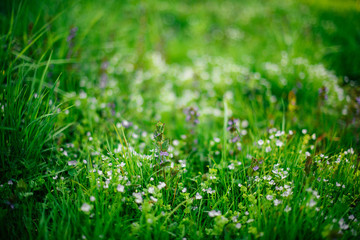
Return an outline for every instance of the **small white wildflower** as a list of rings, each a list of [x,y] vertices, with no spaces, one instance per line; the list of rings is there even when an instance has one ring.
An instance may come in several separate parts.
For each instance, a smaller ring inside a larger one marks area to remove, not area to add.
[[[291,207],[287,205],[284,210],[286,212],[288,212],[292,210],[292,208]]]
[[[246,223],[250,223],[254,221],[254,219],[249,219],[249,221],[248,219]]]
[[[198,193],[197,192],[195,198],[198,200],[202,199],[202,196]]]
[[[233,163],[231,164],[227,167],[231,170],[233,170],[235,168]]]
[[[83,205],[81,207],[81,211],[85,212],[89,212],[91,209],[91,205],[87,204],[88,203],[83,203]]]
[[[221,214],[221,212],[219,211],[213,210],[208,213],[210,217],[214,217],[222,215]]]
[[[242,225],[240,224],[242,223],[238,223],[234,226],[238,229],[240,229]]]
[[[73,161],[68,161],[68,165],[71,166],[76,166],[77,162],[76,160],[71,160]]]
[[[266,198],[267,200],[271,201],[273,198],[273,196],[271,195],[267,195]]]
[[[307,133],[307,129],[302,129],[302,133],[305,135]]]
[[[264,142],[261,138],[260,140],[257,141],[259,142],[257,142],[259,146],[261,146],[265,143]]]
[[[277,199],[275,199],[274,202],[274,206],[277,206],[282,203],[282,201]]]
[[[188,190],[187,189],[185,186],[182,190],[183,194],[184,193]]]
[[[152,196],[150,196],[150,198],[153,202],[157,202],[158,200],[158,199]]]
[[[166,186],[167,185],[163,182],[159,182],[159,185],[156,187],[160,190]]]
[[[149,186],[148,191],[150,194],[154,194],[155,187],[154,189],[154,187],[150,187]]]
[[[90,199],[91,202],[93,202],[97,199],[93,196],[91,196]]]
[[[117,186],[117,191],[123,193],[124,191],[124,186],[120,184]]]
[[[276,146],[281,147],[285,144],[279,140],[276,140]]]
[[[316,203],[312,198],[309,203],[307,204],[309,207],[313,207],[317,204]]]

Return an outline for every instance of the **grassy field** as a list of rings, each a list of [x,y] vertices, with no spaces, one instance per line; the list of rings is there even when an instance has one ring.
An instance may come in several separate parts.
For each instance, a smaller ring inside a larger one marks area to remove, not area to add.
[[[38,0],[29,1],[5,0],[0,2],[0,201],[0,239],[297,239],[358,239],[360,234],[360,67],[360,2],[356,0],[314,0],[170,1],[150,0],[146,1]]]

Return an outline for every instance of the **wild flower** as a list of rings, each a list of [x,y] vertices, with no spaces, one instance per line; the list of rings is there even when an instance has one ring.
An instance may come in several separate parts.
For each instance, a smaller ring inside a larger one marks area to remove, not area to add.
[[[282,201],[277,199],[275,199],[274,202],[274,206],[277,206],[282,203]]]
[[[314,199],[311,199],[307,204],[307,206],[312,207],[314,207],[317,203],[318,202],[314,201]]]
[[[199,122],[198,118],[200,115],[198,111],[198,108],[196,107],[189,107],[184,109],[184,112],[186,116],[186,121],[191,123],[194,126],[198,124],[199,124]]]
[[[199,193],[196,193],[195,199],[199,200],[203,198],[202,197]]]
[[[235,169],[235,167],[233,163],[232,163],[227,167],[231,170]]]
[[[211,210],[213,211],[209,211],[208,215],[211,217],[221,216],[219,215],[221,215],[221,211]]]
[[[166,187],[166,184],[163,182],[159,182],[159,185],[156,187],[160,190],[165,187]]]
[[[156,129],[154,133],[154,140],[157,152],[159,152],[160,153],[158,159],[158,160],[160,163],[164,162],[166,158],[165,157],[169,155],[167,152],[167,150],[169,146],[169,140],[165,138],[164,132],[165,130],[165,124],[161,123],[163,122],[158,122],[156,126]]]
[[[77,165],[77,161],[75,160],[71,160],[73,161],[68,161],[68,165],[71,166],[76,166]]]
[[[92,207],[92,206],[87,203],[83,203],[83,205],[81,207],[81,211],[86,212],[86,213],[90,211]]]
[[[96,201],[96,198],[94,196],[90,196],[90,201],[92,202]]]
[[[143,201],[142,194],[140,193],[133,192],[135,193],[132,194],[135,199],[135,201],[137,204],[141,204]]]
[[[119,184],[117,187],[117,191],[123,193],[125,188],[123,185]]]
[[[267,200],[271,201],[273,198],[273,196],[271,195],[267,195],[266,198]]]
[[[285,212],[289,212],[293,209],[291,207],[287,205],[284,210]]]
[[[150,196],[150,198],[153,202],[157,202],[158,200],[158,199],[152,196]]]
[[[154,187],[150,187],[149,186],[148,191],[150,194],[154,194],[155,192],[155,188]]]

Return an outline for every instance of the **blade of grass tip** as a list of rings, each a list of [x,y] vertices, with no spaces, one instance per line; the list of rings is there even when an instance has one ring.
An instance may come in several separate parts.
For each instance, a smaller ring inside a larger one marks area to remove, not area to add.
[[[10,21],[10,25],[9,30],[7,35],[9,36],[7,37],[10,37],[12,33],[14,22],[14,8],[12,8],[11,18]]]
[[[35,86],[36,82],[37,81],[33,81],[36,79],[37,71],[39,69],[39,65],[38,64],[34,64],[34,68],[33,79],[31,86],[31,91],[33,94]],[[45,53],[41,55],[39,62],[43,61],[42,60],[45,56],[47,52],[46,50]],[[40,92],[37,93],[40,94]],[[21,58],[23,58],[22,56]]]
[[[123,146],[122,140],[117,128],[114,123],[113,125],[115,130],[120,141],[120,144]],[[121,150],[122,150],[122,149],[121,148]]]
[[[226,100],[224,97],[224,114],[223,131],[223,144],[222,159],[222,163],[226,161],[226,145],[227,131],[228,115],[227,117],[228,113],[228,112]]]
[[[11,66],[12,68],[12,64],[16,62],[31,46],[41,37],[46,33],[47,29],[43,29],[45,30],[43,31],[35,38],[20,52],[12,63]]]
[[[51,51],[50,55],[45,68],[43,72],[42,77],[41,77],[38,89],[39,94],[41,92],[43,83],[47,72],[48,68],[50,64],[50,62],[52,55],[53,51]]]

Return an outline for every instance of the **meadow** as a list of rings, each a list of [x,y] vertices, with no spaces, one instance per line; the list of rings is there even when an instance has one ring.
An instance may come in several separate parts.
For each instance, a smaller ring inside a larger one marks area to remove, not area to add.
[[[75,1],[5,0],[0,3],[0,234],[1,239],[290,239],[358,239],[360,234],[360,47],[360,2],[356,0],[292,0],[164,1],[158,0],[106,1],[84,0]]]

